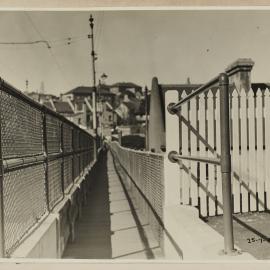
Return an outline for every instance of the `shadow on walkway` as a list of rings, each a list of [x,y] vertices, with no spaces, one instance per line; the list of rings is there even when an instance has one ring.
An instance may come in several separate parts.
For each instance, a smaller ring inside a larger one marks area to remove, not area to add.
[[[100,157],[95,169],[96,176],[94,172],[90,190],[87,197],[87,203],[83,206],[81,219],[77,221],[75,232],[75,241],[68,244],[63,255],[63,258],[88,259],[112,259],[110,219],[109,193],[108,191],[107,160],[107,153],[101,153]]]

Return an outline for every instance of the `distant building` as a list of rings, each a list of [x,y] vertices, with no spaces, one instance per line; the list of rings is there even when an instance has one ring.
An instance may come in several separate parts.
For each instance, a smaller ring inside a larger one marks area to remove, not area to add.
[[[119,82],[110,86],[110,91],[115,94],[118,95],[123,95],[127,94],[128,96],[132,96],[138,99],[138,100],[142,99],[143,96],[142,91],[142,87],[133,83],[129,82]]]
[[[70,103],[74,108],[74,112],[76,116],[77,121],[83,124],[86,128],[91,129],[93,124],[92,109],[93,111],[92,104],[92,97],[93,87],[85,86],[79,86],[61,95],[62,100]],[[110,92],[109,86],[100,83],[97,87],[97,94],[96,98],[97,102],[97,107],[98,121],[103,121],[107,122],[101,125],[107,125],[110,129],[114,124],[113,112],[115,105],[115,94]]]
[[[140,110],[143,99],[142,87],[132,83],[120,82],[122,83],[116,83],[112,85],[107,85],[101,82],[97,87],[97,112],[99,125],[103,131],[107,130],[106,132],[118,125],[124,124],[125,125],[131,125],[136,124],[136,116]],[[78,122],[82,123],[86,128],[91,129],[93,124],[92,114],[93,116],[92,99],[93,87],[85,86],[79,86],[61,95],[61,100],[69,103],[73,109],[75,115]]]
[[[74,121],[73,120],[75,113],[72,107],[69,102],[62,101],[58,100],[54,100],[50,99],[52,100],[46,101],[43,104],[50,109],[53,110],[58,113],[64,116],[68,119],[72,121]]]

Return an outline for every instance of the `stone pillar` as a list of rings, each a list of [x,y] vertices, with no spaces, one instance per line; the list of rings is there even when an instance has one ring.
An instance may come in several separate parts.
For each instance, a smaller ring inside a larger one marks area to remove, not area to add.
[[[151,98],[150,103],[149,127],[149,150],[157,153],[162,152],[160,148],[165,146],[165,127],[163,111],[164,106],[163,101],[162,93],[158,84],[158,80],[155,76],[152,80]]]
[[[177,115],[171,115],[167,110],[167,106],[171,103],[176,103],[179,99],[179,95],[178,91],[174,90],[170,90],[165,93],[165,109],[166,134],[166,152],[164,158],[164,191],[163,214],[163,219],[164,225],[166,229],[169,233],[172,232],[173,223],[170,214],[171,210],[175,207],[180,207],[180,168],[178,163],[174,163],[169,160],[168,156],[171,151],[179,152],[179,119]],[[165,258],[168,259],[180,259],[180,256],[172,242],[168,234],[164,230],[163,239],[163,244],[162,246]]]
[[[250,74],[254,64],[254,62],[252,59],[242,58],[237,60],[227,67],[225,71],[229,76],[229,84],[234,86],[238,91],[241,89],[245,89],[245,91],[248,91],[251,87],[251,78]]]

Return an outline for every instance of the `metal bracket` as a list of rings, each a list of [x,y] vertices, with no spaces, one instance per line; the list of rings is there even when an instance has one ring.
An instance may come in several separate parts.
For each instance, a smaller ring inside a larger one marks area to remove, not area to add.
[[[225,252],[225,251],[224,249],[220,251],[219,250],[219,255],[223,256],[221,255],[223,255],[227,256],[225,255],[230,256],[235,256],[244,254],[241,252],[243,251],[234,248],[231,252]]]
[[[167,107],[168,112],[173,115],[177,113],[175,112],[177,111],[173,110],[173,106],[177,103],[169,103]]]
[[[173,163],[177,163],[178,161],[178,160],[174,158],[174,154],[175,155],[179,154],[175,151],[170,151],[168,155],[169,162],[170,161]]]

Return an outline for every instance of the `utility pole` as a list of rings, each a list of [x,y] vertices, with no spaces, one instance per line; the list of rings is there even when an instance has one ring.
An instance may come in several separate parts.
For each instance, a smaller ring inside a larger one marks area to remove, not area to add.
[[[148,89],[146,85],[145,90],[145,150],[148,151],[149,151],[149,140],[148,123]]]
[[[90,23],[91,35],[89,35],[89,38],[91,38],[91,48],[92,64],[92,68],[93,76],[92,74],[93,80],[93,85],[92,98],[93,116],[93,129],[96,136],[97,138],[97,104],[96,100],[97,96],[96,77],[95,63],[96,59],[96,55],[94,49],[94,34],[93,30],[94,26],[94,20],[91,14],[89,20]]]

